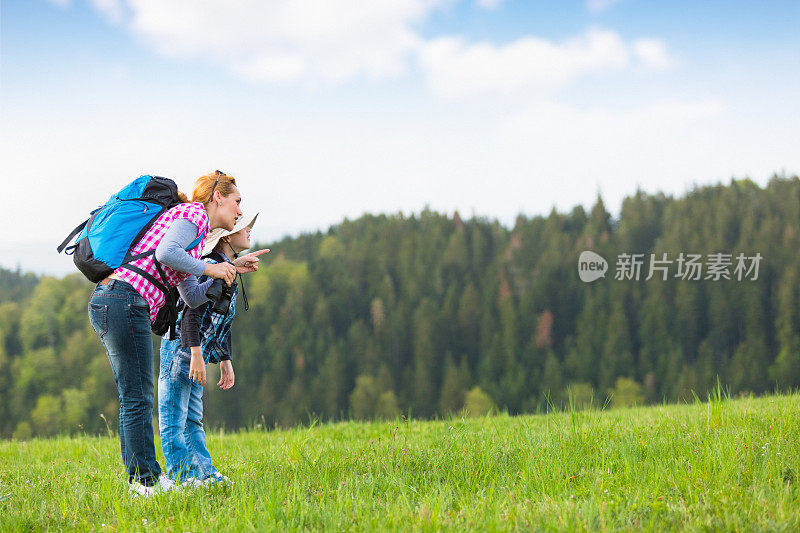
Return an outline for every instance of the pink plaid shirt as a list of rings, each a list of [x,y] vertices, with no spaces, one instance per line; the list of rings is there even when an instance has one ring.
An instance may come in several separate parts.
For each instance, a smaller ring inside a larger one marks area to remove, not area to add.
[[[187,219],[198,227],[198,237],[209,230],[209,219],[202,203],[183,203],[169,209],[161,214],[140,240],[132,249],[131,254],[134,255],[155,249],[162,239],[174,220],[183,218]],[[114,270],[119,278],[132,285],[149,304],[151,323],[155,320],[159,310],[164,304],[165,300],[164,294],[154,285],[144,277],[126,268],[121,267]],[[157,279],[161,279],[154,264],[154,255],[145,257],[129,263],[147,272]],[[184,272],[176,271],[162,264],[162,269],[170,286],[176,286],[190,275]],[[202,243],[188,252],[191,256],[199,259],[202,251]]]

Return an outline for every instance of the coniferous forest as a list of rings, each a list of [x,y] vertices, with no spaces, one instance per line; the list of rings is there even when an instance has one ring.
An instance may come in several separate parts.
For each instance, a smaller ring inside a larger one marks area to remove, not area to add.
[[[233,330],[235,388],[221,392],[210,379],[205,398],[205,419],[210,427],[288,426],[313,420],[392,418],[400,414],[417,418],[439,417],[458,412],[481,413],[494,407],[513,414],[543,411],[567,405],[617,406],[693,400],[720,386],[732,395],[786,390],[800,386],[800,178],[773,177],[764,189],[749,180],[734,180],[726,185],[697,187],[680,197],[638,192],[624,199],[618,219],[611,216],[600,197],[588,212],[582,207],[535,217],[519,216],[511,229],[491,220],[426,210],[413,215],[367,215],[320,232],[263,244],[273,251],[262,258],[260,270],[245,277],[249,312],[240,298]],[[60,279],[0,270],[0,435],[7,438],[116,430],[118,399],[107,357],[87,318],[87,304],[92,285],[78,273]],[[588,249],[608,261],[606,276],[586,283],[578,275],[578,257]],[[761,262],[748,261],[743,271],[737,257],[754,258],[758,253]],[[641,259],[641,272],[627,267]],[[686,273],[691,256],[697,269]]]

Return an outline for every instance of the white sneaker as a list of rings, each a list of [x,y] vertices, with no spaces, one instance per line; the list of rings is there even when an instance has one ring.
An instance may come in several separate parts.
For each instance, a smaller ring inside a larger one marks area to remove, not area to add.
[[[203,483],[209,486],[214,485],[218,483],[224,485],[232,485],[233,483],[228,477],[218,472],[214,473],[203,480]]]
[[[219,472],[216,472],[216,473],[212,475],[217,481],[223,483],[223,484],[232,485],[233,483],[230,478],[224,475]]]
[[[159,477],[159,480],[157,485],[158,489],[158,492],[166,492],[175,488],[175,484],[166,474],[162,473]]]
[[[167,475],[162,473],[159,477],[158,482],[152,486],[147,486],[135,480],[129,481],[129,491],[137,496],[150,497],[166,492],[172,489],[174,484]]]
[[[185,480],[179,484],[179,488],[183,489],[184,488],[192,489],[201,488],[204,484],[201,480],[195,477],[192,477]]]

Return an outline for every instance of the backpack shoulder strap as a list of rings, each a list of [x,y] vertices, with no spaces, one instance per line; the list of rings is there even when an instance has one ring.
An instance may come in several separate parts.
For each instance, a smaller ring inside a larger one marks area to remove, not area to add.
[[[138,274],[147,280],[155,286],[163,293],[167,295],[169,291],[166,284],[156,278],[146,271],[140,268],[133,265],[128,264],[124,264],[119,267],[124,268],[132,271]],[[162,276],[161,271],[158,275]]]
[[[134,255],[128,258],[126,262],[123,265],[136,260],[155,254],[155,249],[152,249],[145,252]],[[205,237],[205,233],[203,233],[188,245],[184,250],[188,252],[197,246],[203,241]]]
[[[188,251],[193,249],[200,244],[201,244],[205,237],[206,233],[204,232],[194,240],[185,250],[188,252]]]

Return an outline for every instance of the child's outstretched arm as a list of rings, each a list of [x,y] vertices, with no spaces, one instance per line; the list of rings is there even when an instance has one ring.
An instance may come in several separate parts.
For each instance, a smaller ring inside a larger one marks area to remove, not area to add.
[[[258,263],[259,261],[258,256],[270,252],[270,249],[263,249],[251,252],[234,259],[233,263],[236,267],[238,273],[244,273],[253,272],[258,270]]]

